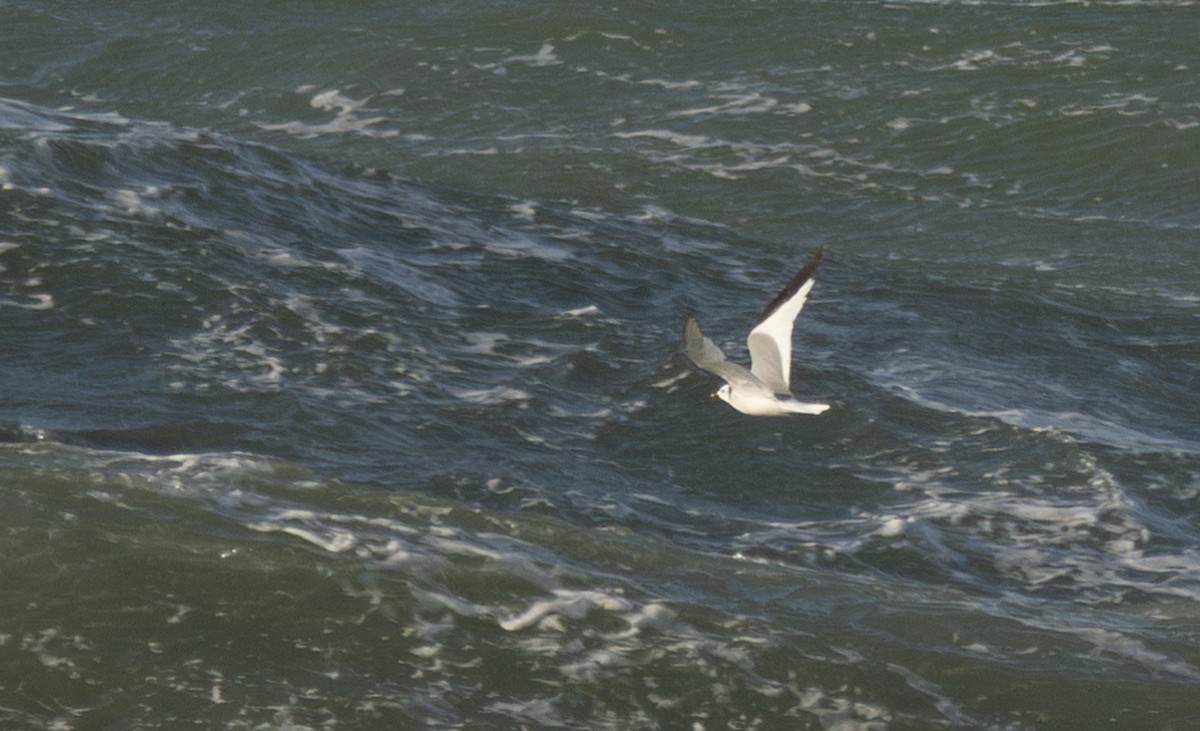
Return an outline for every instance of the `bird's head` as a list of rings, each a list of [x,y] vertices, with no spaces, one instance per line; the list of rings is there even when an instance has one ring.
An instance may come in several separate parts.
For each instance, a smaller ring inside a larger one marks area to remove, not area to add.
[[[710,397],[718,398],[729,403],[731,395],[731,386],[728,384],[724,384],[715,392]]]

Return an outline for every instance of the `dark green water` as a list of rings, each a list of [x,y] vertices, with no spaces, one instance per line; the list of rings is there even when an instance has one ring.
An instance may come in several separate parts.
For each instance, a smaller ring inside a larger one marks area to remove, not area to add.
[[[600,729],[1057,730],[1200,729],[1200,144],[1195,3],[346,3],[0,2],[0,729]],[[830,251],[796,332],[795,393],[835,404],[820,418],[750,419],[707,397],[718,384],[683,358],[678,336],[689,311],[738,360],[751,318],[819,244]]]

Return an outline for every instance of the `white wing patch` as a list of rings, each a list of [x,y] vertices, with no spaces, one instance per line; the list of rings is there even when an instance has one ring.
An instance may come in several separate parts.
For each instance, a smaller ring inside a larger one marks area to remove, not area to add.
[[[802,309],[814,284],[813,274],[823,252],[819,251],[789,284],[760,317],[759,321],[749,334],[747,340],[752,362],[751,372],[770,388],[779,393],[790,392],[790,374],[793,326],[796,318]]]

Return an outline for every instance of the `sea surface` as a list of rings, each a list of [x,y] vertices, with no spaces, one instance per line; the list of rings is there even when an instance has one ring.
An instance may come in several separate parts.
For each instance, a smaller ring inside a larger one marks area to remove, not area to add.
[[[1200,728],[1200,81],[1200,5],[1193,1],[794,0],[669,2],[0,0],[0,729],[17,731],[494,729],[1176,731]],[[720,381],[686,361],[679,340],[688,313],[738,362],[754,315],[821,244],[828,252],[795,333],[794,393],[834,405],[821,417],[750,418],[709,397]]]

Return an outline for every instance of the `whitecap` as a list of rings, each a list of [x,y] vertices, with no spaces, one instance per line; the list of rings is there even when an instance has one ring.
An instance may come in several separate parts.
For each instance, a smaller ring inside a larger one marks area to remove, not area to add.
[[[108,196],[119,209],[127,214],[154,217],[159,215],[161,211],[158,207],[147,202],[147,198],[159,197],[162,193],[159,188],[151,186],[144,189],[140,192],[130,189],[117,189],[109,192]]]
[[[533,67],[543,67],[561,64],[561,60],[557,55],[555,46],[548,41],[543,43],[537,52],[533,54],[508,56],[495,63],[481,64],[476,64],[477,68],[503,71],[503,67],[509,64],[522,64]]]
[[[310,105],[314,108],[326,111],[331,111],[338,110],[344,113],[352,111],[362,106],[364,102],[360,100],[354,100],[347,97],[340,93],[340,91],[333,89],[314,95],[310,100]]]
[[[515,218],[530,221],[534,220],[536,213],[536,203],[532,201],[525,201],[510,205],[508,210],[512,213]]]
[[[540,48],[537,53],[530,56],[516,56],[506,59],[507,62],[521,62],[537,67],[560,64],[561,62],[555,51],[555,47],[550,42],[545,42]]]
[[[463,335],[470,345],[462,349],[463,352],[484,354],[491,355],[498,355],[496,351],[496,346],[500,343],[510,340],[509,336],[502,333],[484,332],[468,332]]]
[[[601,310],[595,305],[588,305],[583,307],[565,311],[557,315],[557,317],[568,317],[577,318],[597,316],[601,314]]]
[[[513,632],[526,629],[536,624],[549,614],[560,615],[572,619],[581,619],[594,609],[613,612],[631,611],[632,606],[627,599],[607,593],[593,590],[578,590],[556,589],[552,592],[553,598],[536,601],[523,612],[498,621],[499,626],[508,631]]]
[[[698,87],[702,84],[696,80],[673,81],[664,79],[649,78],[636,81],[637,84],[655,86],[667,89],[693,89]]]
[[[385,116],[362,116],[359,111],[365,108],[367,100],[356,100],[346,96],[334,88],[317,94],[310,98],[309,105],[313,108],[321,111],[334,113],[334,117],[326,123],[314,124],[297,120],[279,123],[256,123],[259,128],[268,131],[279,131],[302,138],[310,138],[328,134],[339,134],[354,133],[369,137],[388,139],[399,136],[401,131],[394,129],[381,129],[377,126],[390,120]]]
[[[526,402],[532,399],[532,395],[523,390],[504,386],[490,388],[470,389],[462,389],[451,391],[458,398],[473,404],[486,405],[493,405],[514,402]]]
[[[35,311],[49,310],[55,308],[55,301],[52,295],[47,293],[32,293],[25,296],[27,301],[19,301],[0,299],[0,307],[5,306],[12,306]]]
[[[778,105],[778,100],[755,93],[726,97],[731,101],[719,104],[673,112],[671,116],[683,117],[714,114],[722,114],[741,115],[768,112]]]
[[[614,133],[614,137],[621,139],[648,138],[668,141],[679,146],[693,149],[720,145],[711,138],[701,135],[688,135],[664,129],[651,129],[631,132],[624,132]]]
[[[778,110],[784,113],[794,115],[799,115],[806,114],[812,111],[813,107],[810,103],[804,102],[782,105]]]

